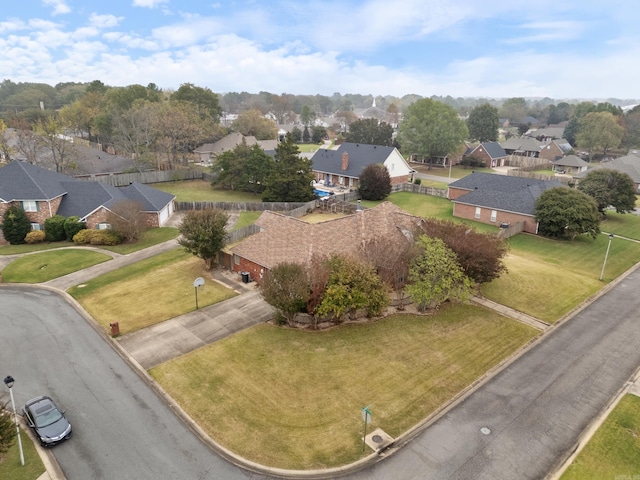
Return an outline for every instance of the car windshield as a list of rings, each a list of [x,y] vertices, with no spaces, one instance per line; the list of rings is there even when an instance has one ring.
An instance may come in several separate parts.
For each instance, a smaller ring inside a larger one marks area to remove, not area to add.
[[[62,413],[56,408],[52,404],[47,404],[47,405],[40,407],[35,410],[35,423],[37,427],[45,427],[52,424],[56,422],[62,418]]]

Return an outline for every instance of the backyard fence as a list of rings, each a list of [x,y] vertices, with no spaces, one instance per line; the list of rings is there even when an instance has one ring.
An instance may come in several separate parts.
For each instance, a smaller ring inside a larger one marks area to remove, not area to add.
[[[290,211],[300,208],[307,208],[308,204],[311,203],[315,206],[315,201],[307,203],[295,202],[175,202],[175,210],[180,211],[214,209],[218,209],[230,211],[263,211],[267,210],[286,213],[285,214],[291,215]]]
[[[409,192],[440,197],[447,198],[447,190],[426,186],[410,183],[400,183],[392,186],[392,192],[408,191]]]
[[[195,169],[178,169],[174,170],[159,170],[138,172],[126,173],[112,173],[81,175],[73,177],[80,180],[95,181],[117,187],[126,186],[135,183],[149,184],[167,182],[201,179],[204,177],[203,172]]]

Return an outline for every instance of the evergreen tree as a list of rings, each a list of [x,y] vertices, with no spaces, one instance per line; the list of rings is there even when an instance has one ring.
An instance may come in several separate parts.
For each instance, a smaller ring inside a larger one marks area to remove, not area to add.
[[[311,168],[311,161],[300,157],[300,150],[289,133],[284,140],[276,146],[275,163],[271,172],[266,181],[266,187],[261,199],[265,202],[308,202],[315,198],[312,186],[313,176]]]
[[[11,244],[24,244],[26,235],[31,231],[31,223],[22,207],[15,205],[11,205],[5,212],[3,216],[3,222],[2,226],[4,238]]]
[[[391,190],[391,181],[389,173],[386,167],[381,164],[372,164],[364,168],[359,178],[359,192],[363,200],[371,200],[373,201],[382,200],[390,194]]]
[[[497,108],[493,107],[488,102],[473,109],[470,113],[467,123],[470,138],[481,142],[496,141],[498,137],[499,120]]]

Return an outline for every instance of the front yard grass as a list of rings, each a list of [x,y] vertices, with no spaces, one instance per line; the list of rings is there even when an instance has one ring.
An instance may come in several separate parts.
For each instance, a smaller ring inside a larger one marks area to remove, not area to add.
[[[176,238],[179,234],[178,228],[168,227],[159,227],[145,230],[141,236],[137,241],[130,243],[125,243],[113,246],[99,246],[98,248],[125,255]]]
[[[213,281],[204,267],[204,262],[180,248],[176,249],[119,269],[96,278],[84,284],[72,287],[68,291],[91,315],[107,331],[111,322],[119,322],[120,332],[125,334],[195,310],[195,294],[193,283],[196,278],[201,277],[205,279],[205,285],[198,290],[198,303],[201,308],[235,296],[235,292]]]
[[[3,480],[36,480],[45,472],[45,468],[33,442],[31,435],[20,427],[23,450],[23,455],[25,462],[25,466],[21,465],[18,441],[16,437],[13,444],[3,456],[0,462],[0,478]]]
[[[428,416],[470,384],[537,335],[534,329],[482,308],[466,305],[448,305],[432,316],[396,315],[371,323],[345,325],[318,332],[300,331],[263,324],[151,369],[150,373],[208,434],[227,448],[253,461],[270,466],[291,469],[306,469],[333,467],[353,462],[372,451],[362,452],[362,429],[361,408],[369,405],[373,419],[369,431],[380,427],[394,438]]]
[[[15,260],[2,270],[2,278],[4,282],[19,283],[41,283],[110,260],[112,256],[90,250],[74,248],[59,249],[26,255]]]
[[[592,438],[560,478],[566,480],[635,479],[640,475],[640,428],[640,397],[628,393],[621,400]]]

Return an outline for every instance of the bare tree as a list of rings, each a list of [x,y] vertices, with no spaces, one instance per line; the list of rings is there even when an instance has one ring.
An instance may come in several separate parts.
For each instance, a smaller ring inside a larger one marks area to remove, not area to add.
[[[33,164],[37,164],[37,156],[39,148],[39,144],[36,133],[32,130],[30,124],[25,120],[20,120],[16,125],[16,149],[24,156],[28,163]]]
[[[38,134],[37,141],[41,147],[46,150],[50,157],[56,168],[56,172],[65,172],[73,168],[73,162],[77,156],[72,142],[66,137],[63,126],[55,117],[49,117],[46,121],[39,121],[36,130]]]
[[[137,240],[146,229],[146,226],[143,212],[144,208],[141,203],[131,200],[124,200],[115,204],[111,207],[106,220],[110,224],[112,229],[120,235],[125,240],[129,242]]]

